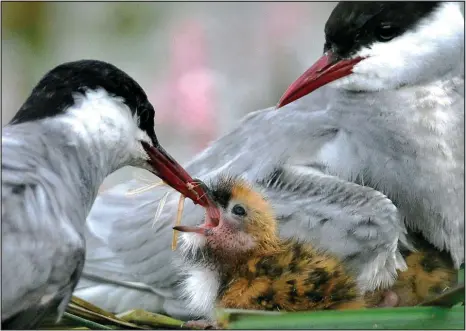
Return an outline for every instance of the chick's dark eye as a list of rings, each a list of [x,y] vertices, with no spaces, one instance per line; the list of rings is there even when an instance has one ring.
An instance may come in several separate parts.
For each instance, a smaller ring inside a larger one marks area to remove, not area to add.
[[[386,42],[391,40],[395,37],[397,36],[399,30],[397,27],[390,24],[383,24],[377,28],[376,31],[376,36],[378,40],[382,42]]]
[[[246,212],[245,208],[240,205],[236,205],[232,208],[232,212],[234,215],[241,216],[246,216]]]

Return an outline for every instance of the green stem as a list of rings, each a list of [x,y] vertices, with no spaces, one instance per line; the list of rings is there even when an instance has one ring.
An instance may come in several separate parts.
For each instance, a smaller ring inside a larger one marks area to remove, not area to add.
[[[91,329],[104,330],[113,330],[113,328],[108,326],[103,325],[77,316],[66,312],[65,311],[63,316],[67,318],[75,321],[79,323],[83,326],[87,327]]]
[[[437,307],[403,307],[391,309],[389,308],[371,309],[367,309],[356,311],[323,311],[292,313],[286,313],[279,315],[263,315],[265,316],[237,313],[230,313],[227,319],[229,322],[228,328],[233,329],[425,329],[464,329],[464,307],[454,307],[449,309]]]

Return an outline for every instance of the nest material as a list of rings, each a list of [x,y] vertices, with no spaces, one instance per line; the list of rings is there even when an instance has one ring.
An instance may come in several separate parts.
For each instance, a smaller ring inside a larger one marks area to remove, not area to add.
[[[464,303],[465,299],[464,274],[464,268],[459,273],[459,285],[433,299],[414,307],[387,308],[381,309],[366,309],[347,311],[323,311],[288,313],[284,312],[251,311],[226,309],[217,311],[217,324],[223,328],[242,329],[336,329],[457,329],[465,329],[465,314]],[[61,320],[57,325],[52,315],[46,319],[40,329],[104,330],[127,329],[186,329],[185,322],[167,316],[138,309],[118,314],[110,313],[74,296]]]
[[[133,310],[119,314],[113,314],[87,302],[77,297],[73,296],[64,315],[58,324],[55,323],[55,317],[51,316],[44,321],[39,329],[74,329],[104,330],[127,329],[183,329],[184,322],[164,315],[153,313],[139,309]]]

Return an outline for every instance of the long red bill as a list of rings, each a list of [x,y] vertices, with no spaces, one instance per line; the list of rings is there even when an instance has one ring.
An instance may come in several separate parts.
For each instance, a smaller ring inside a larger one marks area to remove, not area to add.
[[[280,108],[292,102],[297,100],[323,86],[329,83],[352,73],[353,67],[364,58],[359,57],[351,59],[336,60],[331,52],[327,52],[310,68],[294,82],[288,88],[278,103],[277,108]]]
[[[218,219],[219,215],[218,209],[214,202],[209,197],[209,195],[204,186],[198,185],[195,181],[178,162],[173,159],[160,145],[154,147],[145,142],[141,142],[150,159],[149,163],[153,169],[155,174],[163,180],[167,184],[188,198],[190,198],[194,203],[202,206],[207,209],[207,213],[214,219]]]

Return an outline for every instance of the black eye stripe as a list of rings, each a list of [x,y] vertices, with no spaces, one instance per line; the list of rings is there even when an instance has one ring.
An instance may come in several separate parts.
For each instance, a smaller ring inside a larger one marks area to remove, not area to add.
[[[399,36],[413,28],[423,19],[431,15],[434,11],[438,9],[442,2],[428,1],[411,1],[401,2],[395,1],[391,2],[379,1],[368,2],[348,1],[342,1],[335,7],[325,25],[325,39],[328,43],[323,50],[331,49],[333,53],[342,58],[346,58],[351,57],[364,47],[369,47],[375,42],[387,42],[392,39]]]
[[[375,32],[376,34],[377,39],[382,42],[391,40],[396,37],[399,33],[399,29],[395,26],[390,24],[382,24],[381,26],[377,28]]]

